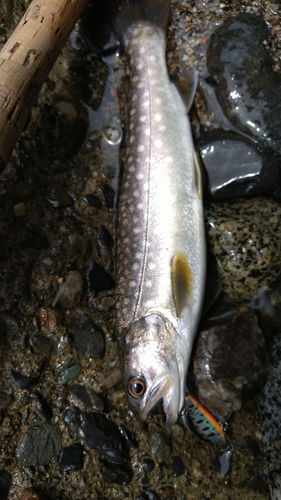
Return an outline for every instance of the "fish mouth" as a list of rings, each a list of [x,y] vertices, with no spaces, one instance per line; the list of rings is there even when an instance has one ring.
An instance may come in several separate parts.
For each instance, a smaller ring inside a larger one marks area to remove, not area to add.
[[[178,417],[178,413],[179,399],[177,396],[177,391],[175,390],[174,379],[171,377],[164,377],[156,381],[143,403],[141,411],[141,419],[144,421],[157,405],[162,401],[163,407],[164,412],[166,417],[166,423],[169,427],[177,421]]]

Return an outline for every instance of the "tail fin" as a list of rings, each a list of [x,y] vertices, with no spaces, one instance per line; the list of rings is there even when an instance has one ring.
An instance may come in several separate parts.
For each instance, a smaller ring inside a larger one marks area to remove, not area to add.
[[[114,6],[118,1],[118,12],[116,17],[114,20],[114,25],[117,36],[123,37],[129,27],[134,23],[141,21],[148,22],[166,31],[168,21],[170,5],[170,0],[114,0]]]

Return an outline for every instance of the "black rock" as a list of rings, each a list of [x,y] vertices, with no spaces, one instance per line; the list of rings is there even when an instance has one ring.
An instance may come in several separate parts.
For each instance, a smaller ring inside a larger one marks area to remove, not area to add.
[[[266,193],[275,188],[278,180],[281,180],[281,170],[278,162],[272,159],[272,152],[267,149],[262,150],[253,142],[238,134],[222,130],[210,133],[207,133],[202,136],[197,144],[204,166],[207,172],[208,180],[204,196],[214,200],[219,200],[243,197],[255,196]]]
[[[18,388],[23,389],[27,389],[31,387],[37,383],[39,377],[35,377],[23,375],[20,372],[13,370],[10,371],[12,381]]]
[[[83,446],[79,443],[74,443],[67,447],[63,448],[59,457],[58,463],[61,470],[66,471],[72,471],[79,470],[83,468]]]
[[[112,289],[114,285],[114,281],[112,277],[104,270],[102,266],[95,262],[93,262],[90,266],[88,271],[88,275],[89,291],[95,298],[100,291]]]
[[[153,459],[149,458],[144,458],[143,461],[143,467],[145,471],[150,472],[154,469],[155,464]]]
[[[105,202],[108,208],[114,208],[115,201],[115,197],[116,195],[114,189],[107,184],[103,184],[101,188],[104,196]]]
[[[101,207],[101,202],[97,196],[93,194],[89,194],[85,196],[84,199],[89,205],[97,209],[100,209]]]
[[[94,449],[103,454],[109,459],[118,463],[122,463],[126,458],[128,454],[128,447],[118,427],[114,422],[110,420],[102,413],[89,413],[86,418],[81,424],[81,429],[85,436],[85,441],[87,445],[90,448]]]
[[[127,484],[131,481],[133,477],[133,473],[132,469],[129,464],[125,462],[121,464],[113,464],[104,460],[101,460],[101,479],[108,483],[113,483],[121,485]]]
[[[58,452],[61,442],[61,434],[58,426],[51,423],[39,422],[28,429],[28,430],[21,439],[17,446],[16,453],[17,460],[23,465],[28,466],[35,466],[47,464]]]
[[[74,345],[75,349],[81,352],[88,357],[100,358],[104,355],[105,347],[105,336],[103,330],[97,325],[92,322],[88,315],[84,314],[78,318],[72,321],[70,325],[70,329],[75,333],[75,338]]]
[[[93,390],[83,385],[77,384],[72,385],[68,386],[69,391],[82,405],[91,409],[99,411],[103,411],[104,407],[104,401],[99,394],[98,394]]]
[[[7,500],[11,483],[12,477],[7,471],[3,470],[1,470],[0,473],[0,496],[1,500]]]
[[[24,237],[22,242],[20,245],[21,249],[25,250],[30,249],[32,248],[37,250],[49,248],[49,243],[48,238],[42,235],[36,231],[31,229],[27,227],[25,227]]]
[[[3,409],[8,407],[12,401],[13,399],[13,391],[12,386],[8,385],[5,385],[0,391],[0,409]]]
[[[125,426],[121,425],[120,424],[119,428],[122,435],[126,441],[129,447],[136,449],[138,448],[138,443],[135,437]]]
[[[35,392],[30,395],[30,396],[34,403],[36,409],[42,418],[46,421],[50,421],[53,417],[53,413],[52,409],[50,405],[46,400],[40,393],[39,391],[35,391]]]
[[[174,456],[173,458],[172,456],[173,466],[173,475],[174,477],[178,477],[181,476],[184,472],[184,467],[182,459],[178,456]]]
[[[257,16],[246,13],[242,13],[228,19],[215,31],[210,40],[207,55],[207,67],[215,82],[214,88],[219,102],[225,114],[233,124],[237,128],[256,140],[261,146],[268,147],[281,154],[280,118],[281,114],[281,76],[273,70],[273,61],[265,45],[265,41],[269,40],[270,32],[269,28],[262,16]]]
[[[77,154],[80,148],[85,140],[87,133],[89,124],[83,119],[78,117],[75,121],[71,131],[64,139],[61,146],[60,150],[65,157],[70,158]]]
[[[113,247],[114,243],[114,241],[111,235],[107,229],[103,226],[101,226],[98,236],[100,241],[102,245],[103,246],[109,250]]]
[[[54,208],[66,207],[71,205],[73,204],[73,200],[72,198],[66,191],[63,187],[59,185],[56,185],[49,188],[45,197],[49,204]]]

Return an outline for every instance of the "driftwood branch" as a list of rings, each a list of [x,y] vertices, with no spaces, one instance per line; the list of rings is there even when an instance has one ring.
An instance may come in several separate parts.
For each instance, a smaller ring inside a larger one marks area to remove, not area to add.
[[[84,10],[88,0],[33,0],[20,22],[0,53],[0,168],[6,164],[25,125],[31,108],[38,94],[40,89],[67,39],[72,29]]]

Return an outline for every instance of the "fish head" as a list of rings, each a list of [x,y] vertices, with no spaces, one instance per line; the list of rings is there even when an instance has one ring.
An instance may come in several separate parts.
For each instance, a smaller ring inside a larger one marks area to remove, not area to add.
[[[126,336],[124,350],[122,354],[124,385],[130,405],[136,417],[141,421],[145,421],[150,413],[158,404],[162,403],[166,418],[166,423],[170,426],[176,422],[180,410],[182,392],[184,391],[177,355],[177,348],[175,336],[178,335],[172,325],[158,314],[150,314],[137,321],[130,329]]]

